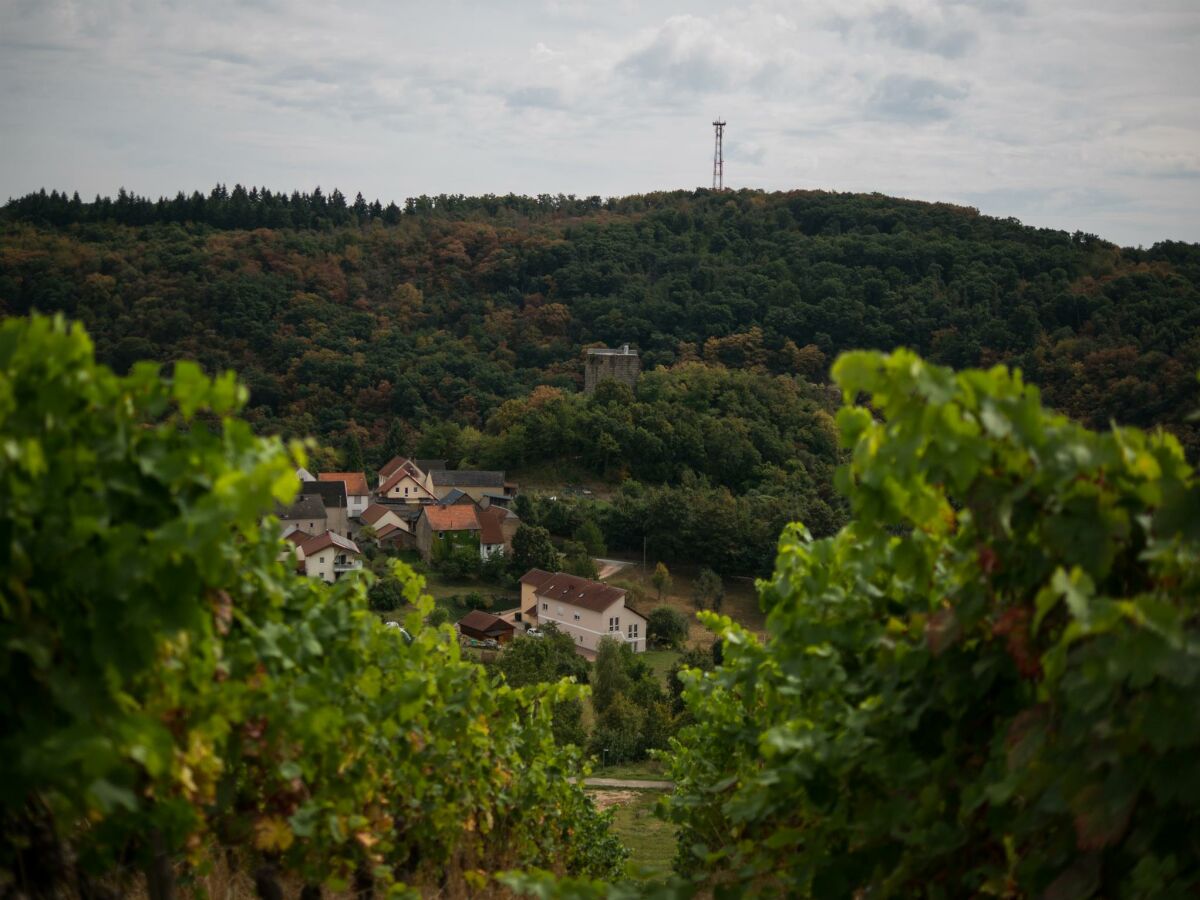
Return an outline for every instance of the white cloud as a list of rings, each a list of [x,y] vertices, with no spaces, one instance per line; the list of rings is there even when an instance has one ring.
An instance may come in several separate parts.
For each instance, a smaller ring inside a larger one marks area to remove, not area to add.
[[[0,8],[0,118],[7,126],[0,147],[0,195],[16,195],[42,186],[110,193],[120,186],[151,194],[206,188],[216,181],[265,183],[277,189],[333,185],[388,200],[423,192],[523,191],[613,194],[707,184],[710,172],[712,118],[727,118],[727,184],[769,188],[819,187],[978,203],[987,212],[1145,244],[1164,237],[1200,240],[1200,7],[1191,0],[1145,0],[1136,9],[1116,0],[754,0],[739,8],[711,1],[598,4],[578,0],[399,7],[383,0],[321,6],[289,0],[189,4],[126,0],[27,0]]]

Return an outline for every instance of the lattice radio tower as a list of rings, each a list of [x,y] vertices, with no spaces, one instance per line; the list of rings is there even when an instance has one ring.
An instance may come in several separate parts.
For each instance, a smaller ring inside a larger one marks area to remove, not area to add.
[[[726,122],[719,119],[713,122],[715,131],[715,144],[713,170],[713,191],[723,191],[723,133]]]

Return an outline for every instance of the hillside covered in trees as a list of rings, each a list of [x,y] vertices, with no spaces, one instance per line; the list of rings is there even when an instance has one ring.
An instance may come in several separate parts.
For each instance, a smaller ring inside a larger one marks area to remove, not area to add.
[[[1200,246],[1173,243],[1123,250],[1092,235],[1029,228],[966,208],[870,195],[695,191],[617,198],[449,196],[410,198],[402,208],[320,191],[291,195],[219,186],[210,193],[153,202],[124,193],[89,203],[53,191],[11,201],[0,213],[0,313],[62,312],[88,326],[101,359],[123,373],[138,359],[196,359],[208,372],[234,368],[251,390],[245,417],[259,433],[317,437],[324,445],[316,464],[370,465],[399,451],[510,471],[552,462],[626,486],[599,518],[613,549],[640,549],[644,538],[664,557],[714,560],[723,571],[767,573],[782,524],[803,517],[820,536],[837,530],[845,510],[830,488],[836,457],[828,368],[844,350],[910,347],[932,361],[962,367],[1007,363],[1021,368],[1049,404],[1091,428],[1167,425],[1195,459],[1200,433],[1187,416],[1200,405]],[[585,347],[626,342],[640,349],[645,374],[636,391],[580,396]],[[738,547],[713,546],[709,521],[742,522]]]

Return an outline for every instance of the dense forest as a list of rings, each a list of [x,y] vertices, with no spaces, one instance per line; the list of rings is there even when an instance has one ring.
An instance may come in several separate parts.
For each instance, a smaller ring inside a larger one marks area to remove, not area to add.
[[[658,492],[659,518],[704,507],[763,531],[716,559],[724,571],[767,572],[779,526],[802,512],[818,534],[833,533],[844,514],[829,485],[835,458],[828,365],[843,350],[910,347],[935,362],[958,366],[1018,365],[1048,403],[1089,427],[1166,425],[1195,459],[1200,433],[1187,416],[1200,405],[1200,246],[1166,242],[1145,250],[1119,248],[1092,235],[1036,229],[955,206],[912,202],[876,195],[694,191],[616,198],[452,196],[410,198],[402,207],[331,193],[286,194],[219,186],[209,193],[152,201],[125,193],[88,203],[53,191],[11,201],[0,213],[0,313],[63,312],[88,326],[100,358],[122,373],[139,359],[196,359],[208,372],[234,368],[251,390],[246,418],[259,433],[316,436],[324,445],[314,462],[331,466],[362,455],[370,465],[396,449],[517,472],[547,462],[622,484],[628,515],[601,510],[610,545],[687,558],[695,543],[652,527],[650,496]],[[645,374],[633,395],[579,396],[585,347],[626,342],[640,349]]]

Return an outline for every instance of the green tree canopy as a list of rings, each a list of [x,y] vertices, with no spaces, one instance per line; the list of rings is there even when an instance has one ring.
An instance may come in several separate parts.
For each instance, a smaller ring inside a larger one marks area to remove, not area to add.
[[[693,599],[699,609],[719,610],[724,599],[724,585],[720,576],[710,568],[701,568],[693,584]]]
[[[517,528],[512,541],[513,552],[512,557],[515,570],[522,574],[532,568],[537,568],[551,572],[558,571],[562,564],[561,557],[551,541],[550,534],[545,528],[523,524]]]
[[[686,640],[688,632],[688,618],[682,613],[668,606],[659,606],[652,610],[647,617],[647,639],[650,644],[660,647],[677,647]]]

